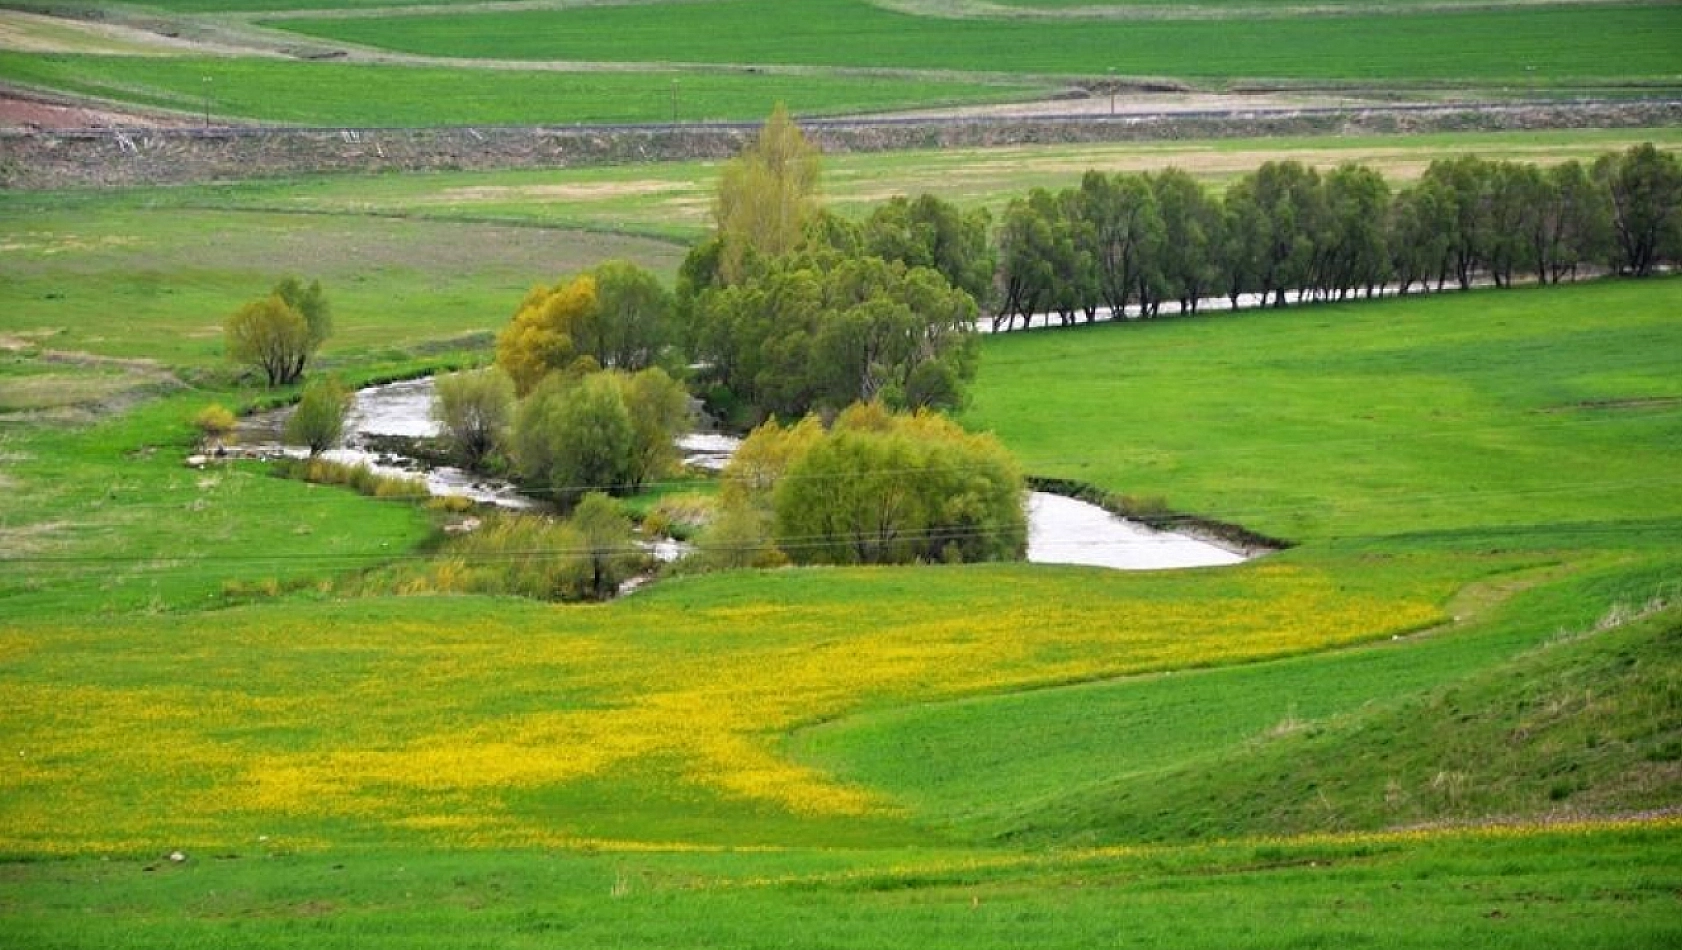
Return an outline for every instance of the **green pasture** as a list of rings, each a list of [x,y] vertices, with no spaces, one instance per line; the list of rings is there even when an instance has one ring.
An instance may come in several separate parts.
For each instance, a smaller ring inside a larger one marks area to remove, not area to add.
[[[385,19],[285,19],[272,25],[316,37],[432,56],[547,61],[748,64],[791,66],[856,67],[1057,75],[1169,76],[1204,81],[1257,78],[1396,80],[1471,80],[1543,85],[1569,80],[1676,76],[1682,17],[1670,6],[1606,5],[1386,13],[1313,18],[1114,20],[947,18],[905,14],[859,0],[723,0],[689,4],[638,4],[508,12],[445,13]]]
[[[332,361],[364,360],[391,351],[501,328],[530,288],[615,258],[632,259],[666,276],[674,273],[685,249],[671,243],[607,234],[587,234],[543,228],[350,213],[323,215],[173,208],[166,193],[163,209],[138,203],[96,201],[56,210],[35,207],[11,221],[1,253],[6,264],[0,287],[7,300],[0,333],[41,349],[159,360],[171,366],[223,364],[221,323],[229,313],[289,274],[307,274],[330,287],[338,327],[322,356]]]
[[[238,407],[278,398],[241,385],[220,358],[215,326],[227,312],[291,272],[323,279],[338,325],[322,359],[353,382],[480,360],[528,286],[622,256],[670,277],[704,215],[708,165],[475,175],[388,176],[0,197],[0,755],[0,943],[24,946],[836,945],[859,946],[1664,946],[1678,941],[1676,821],[1594,820],[1677,806],[1682,420],[1682,280],[1436,295],[988,337],[965,425],[996,432],[1034,474],[1075,478],[1272,534],[1295,546],[1234,569],[1135,573],[1026,565],[744,572],[669,579],[612,604],[562,607],[506,597],[356,594],[358,572],[431,556],[440,514],[278,478],[257,463],[187,469],[191,415],[213,400]],[[1090,161],[1193,164],[1206,181],[1309,144],[1252,142],[1046,152],[831,157],[828,196],[851,211],[901,180],[980,205],[1032,181],[1071,184]],[[1317,141],[1313,160],[1376,159],[1400,175],[1446,152],[1579,158],[1625,144],[1621,132]]]
[[[83,947],[186,948],[250,944],[281,948],[568,946],[663,947],[675,946],[921,948],[1151,946],[1197,948],[1338,946],[1622,949],[1666,946],[1682,938],[1674,913],[1679,832],[1637,828],[1605,831],[1560,830],[1521,838],[1477,832],[1385,840],[1345,839],[995,856],[937,851],[648,854],[399,851],[353,857],[279,853],[255,843],[174,864],[158,858],[10,865],[0,887],[8,905],[4,932],[23,945],[54,950]]]
[[[1028,470],[1167,498],[1170,505],[1298,541],[1388,545],[1404,533],[1410,546],[1454,548],[1490,544],[1520,548],[1573,547],[1581,534],[1589,546],[1644,545],[1682,530],[1682,487],[1667,470],[1682,436],[1682,378],[1677,375],[1675,310],[1682,301],[1682,281],[1618,282],[1314,306],[1128,325],[1096,325],[1059,333],[1023,334],[990,341],[967,423],[996,433],[1019,454]]]
[[[895,76],[829,76],[818,80],[798,74],[638,67],[630,70],[468,69],[437,65],[327,63],[253,57],[143,57],[0,52],[0,79],[198,116],[208,105],[213,122],[254,121],[311,126],[406,127],[449,125],[561,125],[579,123],[665,123],[673,119],[674,91],[679,120],[748,119],[767,115],[778,101],[802,115],[842,114],[1039,97],[1048,87],[1027,81]]]

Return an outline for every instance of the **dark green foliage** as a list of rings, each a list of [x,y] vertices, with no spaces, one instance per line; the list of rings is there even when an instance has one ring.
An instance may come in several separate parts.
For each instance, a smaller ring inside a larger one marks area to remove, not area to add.
[[[1617,244],[1616,267],[1621,272],[1645,277],[1663,259],[1682,255],[1682,166],[1672,154],[1657,151],[1650,143],[1632,148],[1621,154],[1604,156],[1594,164],[1594,177],[1609,194]]]
[[[631,262],[619,260],[605,262],[589,272],[595,277],[596,307],[573,329],[574,343],[578,353],[591,355],[603,366],[633,372],[674,361],[672,348],[676,340],[674,302],[671,294],[651,272]]]
[[[998,234],[997,299],[992,321],[995,331],[1048,314],[1066,324],[1106,307],[1114,317],[1154,318],[1165,300],[1178,301],[1182,313],[1195,313],[1202,297],[1224,293],[1235,310],[1249,294],[1265,305],[1377,295],[1392,282],[1403,295],[1417,288],[1440,290],[1451,281],[1466,290],[1482,279],[1504,288],[1532,274],[1539,283],[1557,283],[1597,264],[1638,277],[1682,256],[1682,170],[1674,156],[1644,145],[1596,161],[1592,175],[1572,161],[1545,171],[1533,165],[1468,156],[1433,161],[1418,183],[1397,193],[1373,169],[1351,162],[1324,174],[1297,161],[1270,161],[1233,183],[1218,204],[1191,176],[1172,168],[1153,175],[1087,173],[1079,186],[1055,193],[1039,188],[1008,204]]]
[[[352,403],[353,395],[336,379],[331,377],[313,381],[305,388],[299,402],[286,422],[285,437],[290,444],[307,446],[312,457],[337,444],[343,433],[346,416]]]
[[[843,257],[829,250],[763,260],[753,273],[733,285],[701,293],[695,304],[698,354],[712,362],[712,373],[724,385],[768,415],[798,416],[816,408],[836,409],[859,400],[880,399],[894,407],[954,407],[962,398],[961,382],[974,373],[976,305],[969,294],[951,287],[937,271],[871,257]],[[918,369],[933,362],[938,368]]]
[[[930,268],[940,273],[952,286],[969,294],[981,306],[986,306],[991,298],[995,259],[990,239],[991,217],[983,207],[965,212],[935,196],[924,194],[912,199],[899,195],[876,207],[862,226],[863,250],[868,254],[909,266]]]

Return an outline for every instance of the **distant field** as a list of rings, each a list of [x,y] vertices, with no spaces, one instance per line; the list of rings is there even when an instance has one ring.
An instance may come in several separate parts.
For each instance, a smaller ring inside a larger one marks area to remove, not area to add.
[[[642,235],[688,243],[709,227],[718,162],[679,162],[608,167],[486,173],[462,172],[308,178],[305,182],[246,182],[84,197],[17,195],[0,201],[0,210],[51,215],[67,206],[78,209],[67,233],[96,232],[105,240],[134,234],[144,216],[215,210],[309,212],[355,217],[374,214],[469,222],[504,222]],[[1397,185],[1414,180],[1433,159],[1464,153],[1545,164],[1572,159],[1588,162],[1605,153],[1647,141],[1668,149],[1682,148],[1682,129],[1662,128],[1285,139],[1237,139],[1164,143],[1036,146],[825,155],[821,188],[827,201],[844,213],[859,214],[895,194],[932,193],[967,207],[984,206],[998,214],[1007,202],[1034,187],[1073,187],[1085,170],[1149,171],[1178,166],[1216,188],[1271,159],[1292,158],[1326,170],[1349,160],[1370,164]],[[302,218],[285,225],[300,234],[331,225],[331,218]],[[681,250],[667,248],[665,262],[651,264],[658,270],[674,267]]]
[[[1012,19],[938,19],[893,12],[860,0],[725,0],[707,3],[656,4],[370,19],[284,20],[275,24],[308,35],[412,53],[451,57],[602,62],[760,64],[1083,75],[1171,76],[1203,80],[1254,78],[1425,80],[1472,80],[1548,84],[1567,79],[1673,77],[1679,72],[1675,51],[1682,46],[1682,16],[1674,6],[1585,6],[1246,20],[1047,21],[1028,24]]]
[[[0,52],[0,78],[124,102],[201,115],[207,104],[216,123],[239,120],[325,126],[513,125],[671,121],[675,87],[678,117],[683,120],[762,118],[779,101],[796,113],[812,115],[865,112],[1034,97],[1046,88],[1029,82],[994,83],[943,78],[840,76],[816,80],[796,75],[684,70],[579,71],[454,69],[443,66],[314,63],[283,59],[215,57],[203,58],[54,55]]]

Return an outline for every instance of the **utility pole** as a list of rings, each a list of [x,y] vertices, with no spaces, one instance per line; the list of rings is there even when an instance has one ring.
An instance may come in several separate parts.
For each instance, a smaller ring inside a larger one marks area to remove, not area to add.
[[[203,76],[203,83],[204,125],[207,129],[210,125],[211,99],[211,76]]]
[[[671,109],[671,121],[674,125],[678,123],[679,110],[678,106],[679,98],[679,81],[673,78],[670,85]]]
[[[1113,117],[1116,113],[1116,94],[1115,67],[1109,67],[1107,71],[1109,78],[1109,83],[1110,103],[1109,114]]]

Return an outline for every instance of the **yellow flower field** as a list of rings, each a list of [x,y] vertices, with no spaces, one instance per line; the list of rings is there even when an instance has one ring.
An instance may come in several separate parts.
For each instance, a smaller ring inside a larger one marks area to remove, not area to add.
[[[950,569],[786,572],[757,580],[759,603],[730,602],[718,581],[672,582],[659,592],[601,607],[545,607],[506,599],[423,597],[286,605],[123,624],[5,634],[4,770],[0,772],[0,851],[22,854],[112,852],[270,840],[293,848],[413,836],[460,846],[686,846],[686,840],[606,834],[557,804],[577,782],[603,782],[656,792],[675,809],[703,811],[723,802],[809,820],[895,820],[902,806],[866,788],[850,787],[779,753],[779,739],[798,726],[883,706],[1296,653],[1412,630],[1438,622],[1441,589],[1391,596],[1340,590],[1314,570],[1277,563],[1174,579],[1010,567],[958,597]]]

